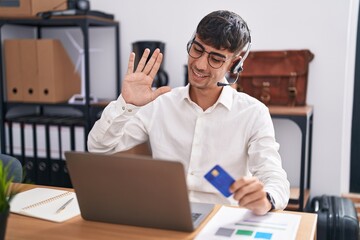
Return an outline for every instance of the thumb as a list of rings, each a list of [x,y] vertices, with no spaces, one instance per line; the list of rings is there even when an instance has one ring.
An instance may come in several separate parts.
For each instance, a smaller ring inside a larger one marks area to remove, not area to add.
[[[153,100],[160,96],[161,95],[166,93],[172,90],[171,89],[169,86],[162,86],[164,87],[157,88],[157,89],[153,91]]]

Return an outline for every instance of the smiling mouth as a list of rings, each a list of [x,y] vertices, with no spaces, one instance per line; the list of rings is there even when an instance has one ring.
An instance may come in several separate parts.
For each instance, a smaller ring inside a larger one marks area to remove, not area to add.
[[[200,72],[195,69],[192,69],[192,73],[196,76],[195,77],[201,78],[205,78],[209,76],[208,74],[204,74]]]

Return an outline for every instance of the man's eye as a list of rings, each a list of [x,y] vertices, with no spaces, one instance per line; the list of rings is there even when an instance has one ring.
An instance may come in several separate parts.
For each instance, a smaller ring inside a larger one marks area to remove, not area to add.
[[[224,62],[224,59],[221,57],[215,56],[211,56],[211,61],[212,61],[216,63]]]
[[[203,49],[197,46],[194,46],[194,51],[199,52],[197,53],[202,53],[203,51]]]

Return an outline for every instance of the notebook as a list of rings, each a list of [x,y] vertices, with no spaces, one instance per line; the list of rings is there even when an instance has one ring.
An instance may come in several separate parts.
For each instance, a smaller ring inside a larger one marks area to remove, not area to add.
[[[76,216],[80,214],[80,210],[78,204],[77,198],[75,193],[73,192],[47,188],[35,188],[17,194],[10,203],[10,212],[55,222],[63,222]]]
[[[155,228],[176,230],[189,232],[195,230],[213,209],[214,204],[196,203],[189,203],[184,167],[180,162],[169,161],[153,159],[147,156],[124,154],[109,155],[95,154],[84,152],[66,152],[65,154],[70,177],[78,199],[82,218],[87,220]]]

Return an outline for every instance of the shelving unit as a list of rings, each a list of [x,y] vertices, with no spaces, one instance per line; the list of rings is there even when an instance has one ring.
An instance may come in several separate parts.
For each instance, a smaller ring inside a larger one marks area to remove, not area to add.
[[[59,16],[48,19],[43,19],[38,17],[16,18],[0,18],[0,39],[2,39],[2,33],[4,25],[33,27],[37,30],[35,38],[42,39],[42,30],[46,28],[76,27],[80,28],[83,36],[84,59],[85,73],[85,104],[68,104],[67,102],[55,104],[43,103],[8,102],[6,98],[6,87],[5,83],[2,42],[0,48],[0,122],[0,130],[1,152],[16,156],[20,159],[27,173],[28,181],[38,184],[62,186],[69,186],[69,181],[65,162],[61,154],[62,149],[60,132],[66,127],[70,130],[70,150],[75,150],[75,137],[74,130],[78,125],[84,129],[84,146],[86,151],[86,138],[99,113],[106,104],[92,104],[90,101],[90,58],[89,49],[90,45],[89,32],[90,28],[99,28],[110,27],[115,29],[115,56],[116,66],[120,65],[120,59],[119,22],[108,19],[87,15],[80,16]],[[37,151],[37,142],[39,137],[36,128],[39,124],[45,128],[45,147],[46,151],[45,156],[40,157]],[[49,129],[54,127],[58,129],[59,133],[58,145],[59,151],[58,157],[53,158],[51,150],[51,138]],[[13,124],[19,125],[20,131],[21,154],[18,156],[14,153],[13,144]],[[34,152],[32,157],[26,157],[25,138],[25,125],[31,128],[33,145],[32,148]],[[20,109],[25,107],[34,111],[30,114],[18,114],[15,116],[11,116],[10,112],[16,108]],[[65,108],[78,114],[71,116],[65,116],[57,114],[48,114],[50,108],[54,112],[60,112]],[[116,67],[116,94],[120,95],[120,68]],[[60,169],[63,170],[63,180],[56,179],[57,173],[60,177]]]
[[[272,118],[278,118],[287,119],[293,121],[299,128],[301,132],[301,148],[300,179],[299,188],[291,188],[291,193],[290,200],[288,205],[287,210],[292,210],[303,211],[309,199],[310,195],[310,185],[311,163],[312,138],[313,118],[313,106],[300,106],[296,107],[278,106],[269,106],[269,110]]]

